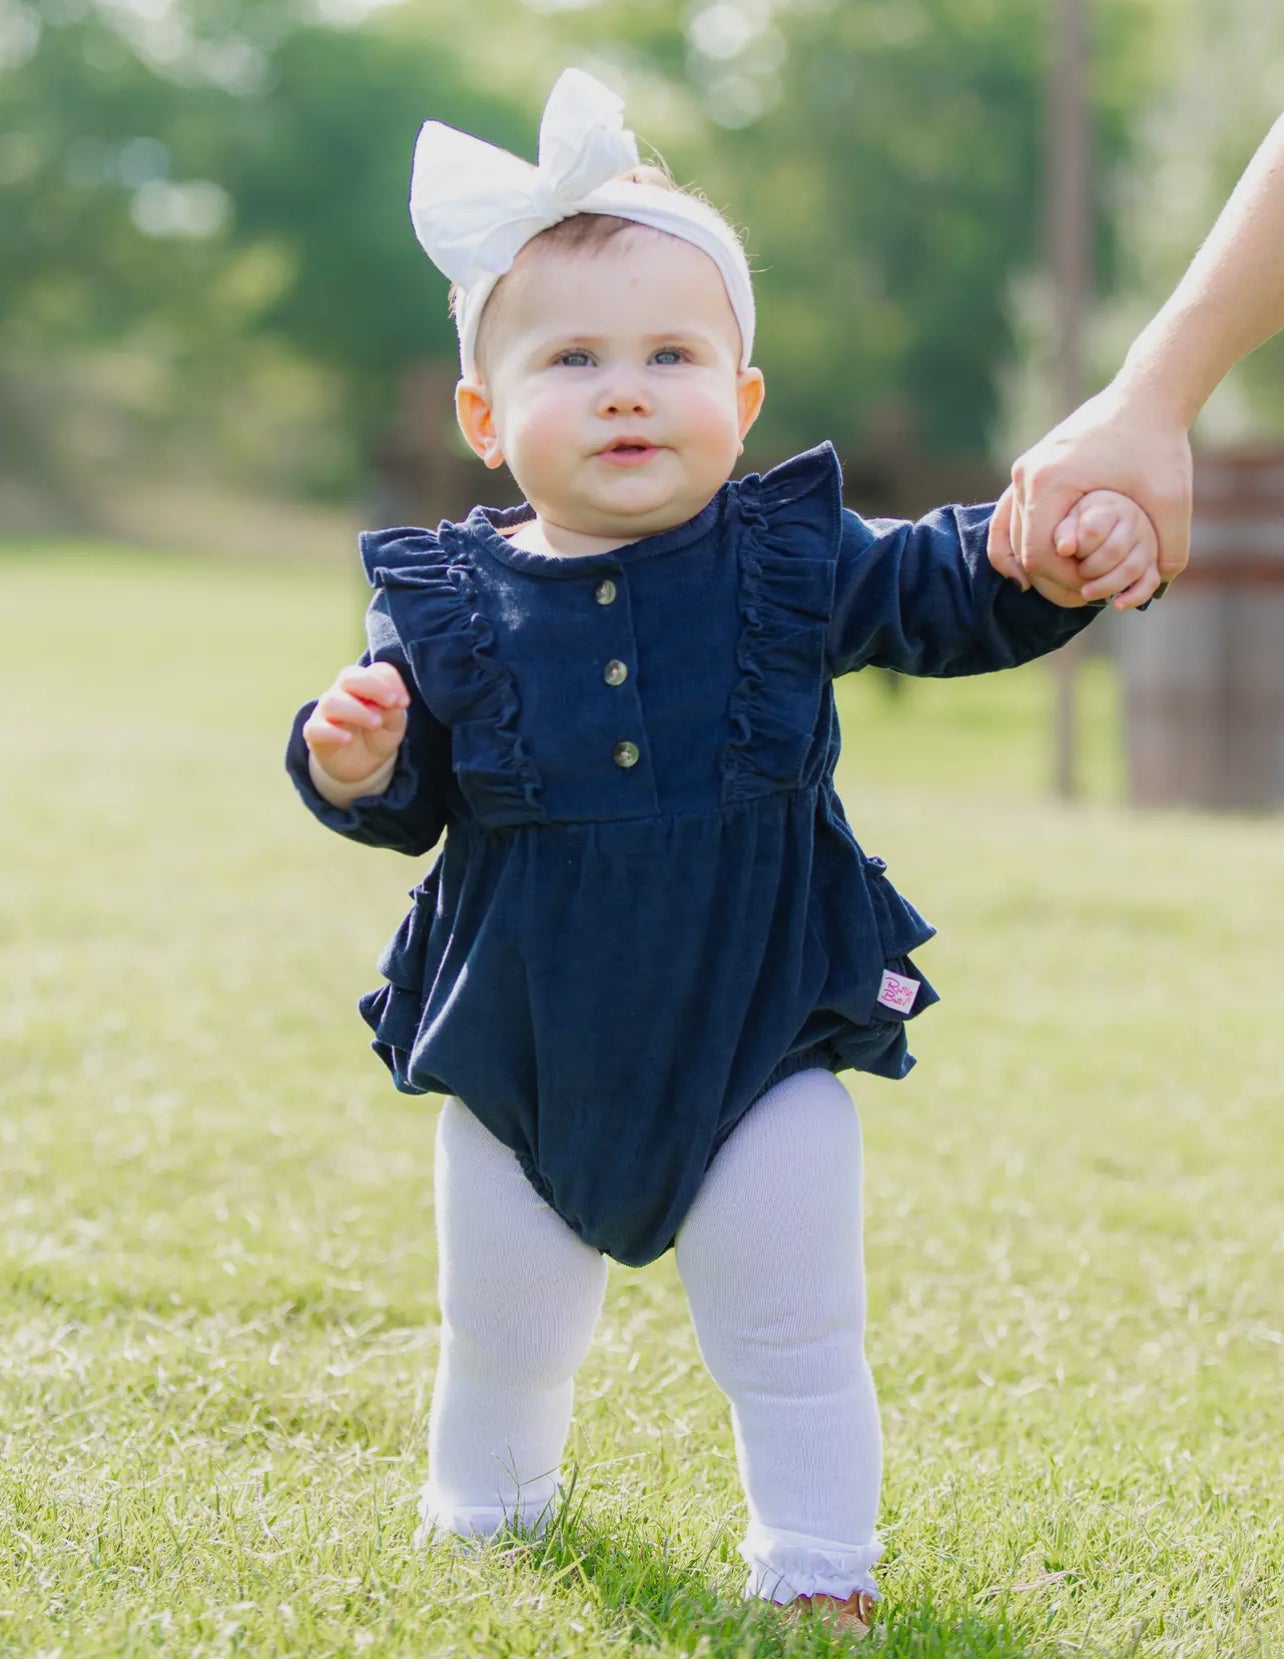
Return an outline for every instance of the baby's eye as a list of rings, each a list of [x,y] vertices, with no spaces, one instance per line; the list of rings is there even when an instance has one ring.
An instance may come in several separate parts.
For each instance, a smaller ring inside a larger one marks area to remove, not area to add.
[[[666,364],[686,361],[688,355],[679,348],[661,348],[654,353],[654,359],[657,363]]]
[[[554,360],[557,365],[572,367],[579,367],[588,366],[591,361],[590,355],[585,351],[577,349],[560,352]]]

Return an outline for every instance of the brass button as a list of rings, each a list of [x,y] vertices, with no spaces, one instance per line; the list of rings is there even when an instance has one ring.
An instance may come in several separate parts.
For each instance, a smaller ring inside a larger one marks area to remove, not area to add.
[[[626,769],[633,767],[639,759],[639,750],[635,744],[627,740],[617,743],[614,748],[613,755],[615,763],[620,767]]]
[[[617,596],[617,588],[615,582],[608,578],[601,581],[595,591],[595,599],[598,604],[604,606],[612,604]]]
[[[606,683],[611,686],[617,686],[623,683],[628,677],[628,667],[624,662],[613,659],[606,664],[603,670],[603,677]]]

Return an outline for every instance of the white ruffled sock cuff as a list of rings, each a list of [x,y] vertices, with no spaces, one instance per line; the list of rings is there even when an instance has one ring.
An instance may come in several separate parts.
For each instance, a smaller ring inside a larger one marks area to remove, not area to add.
[[[844,1600],[861,1590],[880,1596],[871,1570],[883,1553],[882,1541],[875,1534],[867,1544],[857,1545],[751,1525],[738,1551],[750,1568],[745,1594],[785,1605],[802,1595],[827,1594]]]
[[[560,1481],[550,1477],[533,1483],[516,1497],[511,1505],[469,1506],[453,1503],[429,1481],[421,1490],[418,1508],[420,1524],[415,1536],[416,1546],[423,1548],[435,1534],[482,1541],[504,1531],[511,1530],[543,1534],[561,1490]]]

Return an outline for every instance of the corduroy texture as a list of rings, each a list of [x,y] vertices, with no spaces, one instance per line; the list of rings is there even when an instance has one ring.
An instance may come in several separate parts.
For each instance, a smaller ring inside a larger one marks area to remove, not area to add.
[[[856,842],[831,783],[839,744],[831,677],[872,664],[923,675],[974,674],[1014,665],[1064,642],[1091,618],[1005,584],[985,557],[988,508],[949,508],[917,523],[868,523],[842,507],[838,459],[827,444],[767,473],[727,484],[691,521],[605,553],[564,558],[522,550],[502,534],[531,511],[476,509],[464,523],[364,536],[362,550],[375,593],[369,616],[370,657],[395,664],[411,690],[410,731],[387,794],[334,809],[313,788],[298,716],[287,762],[303,799],[323,822],[353,838],[422,853],[446,825],[446,844],[380,964],[387,982],[361,1004],[399,1088],[458,1095],[520,1162],[534,1188],[586,1242],[629,1264],[642,1264],[669,1248],[716,1152],[752,1103],[781,1078],[810,1067],[863,1069],[897,1079],[911,1067],[904,1024],[937,998],[909,956],[933,931]],[[889,970],[913,996],[907,1007],[878,1002]],[[624,679],[604,679],[608,661],[626,665]]]

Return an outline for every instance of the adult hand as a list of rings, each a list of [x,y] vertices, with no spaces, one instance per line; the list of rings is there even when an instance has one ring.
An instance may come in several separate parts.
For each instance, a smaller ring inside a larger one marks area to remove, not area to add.
[[[1189,555],[1191,500],[1191,455],[1187,428],[1173,408],[1161,400],[1130,395],[1114,383],[1069,416],[1014,463],[1011,486],[995,511],[990,530],[989,553],[994,567],[1027,587],[1035,572],[1048,583],[1083,592],[1086,600],[1105,596],[1084,578],[1076,561],[1058,555],[1053,540],[1055,530],[1082,496],[1096,488],[1110,488],[1133,499],[1149,516],[1159,537],[1159,563],[1118,597],[1119,608],[1131,608],[1151,597],[1161,581],[1169,581],[1184,569]]]

